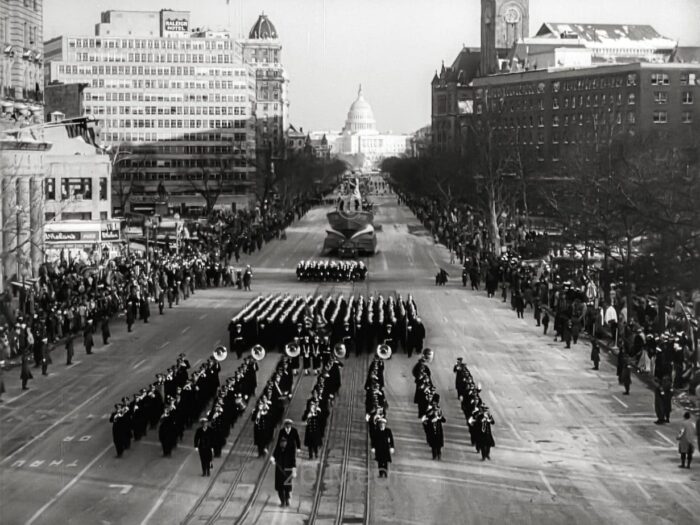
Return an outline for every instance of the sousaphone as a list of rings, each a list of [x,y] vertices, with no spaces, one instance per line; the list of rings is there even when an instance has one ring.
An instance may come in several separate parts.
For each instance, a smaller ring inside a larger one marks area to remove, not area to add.
[[[262,360],[265,356],[266,352],[263,346],[259,344],[255,344],[251,349],[251,356],[257,361],[258,361]]]
[[[346,356],[347,352],[347,350],[344,344],[342,343],[337,343],[334,347],[333,352],[334,356],[338,359],[342,359]]]
[[[222,345],[220,345],[215,348],[213,352],[213,356],[215,360],[219,361],[223,361],[227,358],[228,352],[226,347]]]
[[[382,359],[385,360],[390,358],[392,354],[392,350],[390,346],[386,344],[380,344],[379,346],[378,344],[376,351],[376,355]]]
[[[285,346],[285,353],[288,357],[292,358],[297,357],[300,355],[301,350],[299,345],[295,343],[287,343]]]

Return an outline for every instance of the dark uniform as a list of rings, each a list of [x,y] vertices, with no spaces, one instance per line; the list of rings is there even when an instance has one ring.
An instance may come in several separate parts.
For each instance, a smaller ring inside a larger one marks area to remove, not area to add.
[[[195,431],[194,441],[194,445],[199,454],[202,471],[202,476],[210,476],[210,471],[212,467],[212,457],[213,451],[212,436],[213,432],[209,427],[209,421],[205,418],[201,418],[202,425]]]

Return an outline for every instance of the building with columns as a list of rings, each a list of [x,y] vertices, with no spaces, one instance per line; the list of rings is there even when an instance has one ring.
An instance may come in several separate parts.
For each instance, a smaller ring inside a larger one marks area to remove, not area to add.
[[[385,158],[394,156],[398,157],[410,153],[411,141],[411,136],[403,134],[381,133],[376,129],[376,123],[371,105],[365,99],[360,85],[357,98],[350,107],[344,127],[338,137],[325,138],[332,154],[343,156],[364,156],[364,167],[375,167]]]

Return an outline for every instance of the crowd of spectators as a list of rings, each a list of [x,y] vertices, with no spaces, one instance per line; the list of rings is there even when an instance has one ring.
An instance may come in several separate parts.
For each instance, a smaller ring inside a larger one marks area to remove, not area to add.
[[[306,198],[285,206],[278,202],[270,203],[266,200],[255,210],[232,213],[217,212],[205,222],[191,224],[178,247],[167,241],[151,243],[147,252],[131,250],[100,265],[63,259],[41,265],[37,279],[11,284],[0,296],[0,360],[20,358],[27,359],[32,353],[37,367],[46,359],[47,347],[69,339],[82,336],[86,342],[101,328],[104,345],[109,341],[109,320],[119,313],[125,315],[129,328],[136,318],[148,322],[151,304],[157,304],[160,312],[187,299],[199,289],[221,286],[234,286],[249,289],[252,273],[251,267],[237,266],[242,254],[251,254],[273,239],[285,237],[284,231],[294,220],[302,217],[312,205]]]
[[[553,337],[570,348],[584,332],[596,341],[609,346],[618,353],[618,375],[624,384],[629,369],[650,375],[657,385],[669,383],[677,390],[688,387],[695,388],[694,365],[697,359],[699,301],[696,293],[694,305],[689,307],[682,292],[675,292],[663,298],[625,293],[622,285],[611,284],[606,292],[599,287],[599,269],[581,264],[570,267],[550,257],[541,257],[536,261],[526,259],[542,237],[519,226],[501,232],[508,247],[506,253],[497,256],[492,253],[483,218],[466,206],[449,209],[440,208],[438,202],[424,197],[414,198],[399,193],[399,201],[407,204],[438,242],[442,243],[450,250],[452,262],[463,264],[462,284],[478,291],[483,285],[490,297],[499,296],[503,302],[508,302],[519,317],[524,317],[526,308],[530,308],[536,324],[547,335],[551,321]]]

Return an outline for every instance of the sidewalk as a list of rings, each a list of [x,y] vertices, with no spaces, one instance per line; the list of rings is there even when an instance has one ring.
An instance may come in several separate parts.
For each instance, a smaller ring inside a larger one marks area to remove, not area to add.
[[[688,411],[696,417],[700,414],[700,410],[699,401],[696,397],[689,394],[687,389],[680,391],[674,390],[673,401],[678,408],[684,411]],[[614,347],[608,339],[597,339],[601,352],[607,354],[609,362],[616,366],[619,358],[619,348]],[[651,374],[640,374],[635,371],[634,376],[643,384],[653,391],[656,385]],[[580,340],[592,342],[592,336],[583,330],[580,335]],[[543,306],[542,310],[547,311],[551,318],[554,319],[554,313],[549,307]]]

